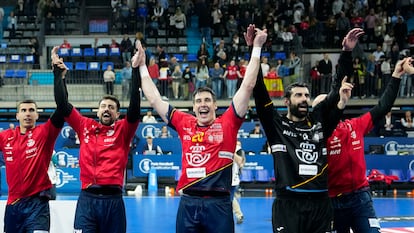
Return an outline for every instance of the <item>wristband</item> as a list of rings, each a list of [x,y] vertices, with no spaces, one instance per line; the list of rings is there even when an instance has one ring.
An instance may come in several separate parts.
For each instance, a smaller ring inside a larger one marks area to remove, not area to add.
[[[253,47],[252,52],[252,57],[255,57],[260,58],[261,52],[261,47]]]

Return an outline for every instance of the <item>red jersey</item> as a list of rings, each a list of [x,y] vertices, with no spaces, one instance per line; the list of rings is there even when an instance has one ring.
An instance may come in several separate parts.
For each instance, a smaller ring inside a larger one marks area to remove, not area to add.
[[[328,191],[331,198],[342,194],[351,192],[358,189],[369,185],[366,176],[366,168],[364,148],[364,136],[374,127],[372,120],[371,113],[367,112],[360,117],[345,120],[340,122],[328,140],[327,148],[328,150]]]
[[[48,167],[52,156],[55,143],[61,129],[54,126],[50,119],[46,123],[38,125],[34,129],[27,130],[26,134],[21,134],[19,125],[15,130],[8,129],[0,133],[0,148],[3,153],[6,169],[6,175],[7,183],[9,188],[7,204],[11,204],[21,198],[32,196],[40,192],[51,188],[52,186],[47,173]]]
[[[238,78],[238,73],[237,75],[238,67],[236,66],[228,66],[227,69],[227,74],[226,79],[230,80],[234,80]]]
[[[82,183],[82,189],[85,189],[92,185],[117,185],[122,187],[124,182],[124,174],[127,163],[130,143],[136,131],[139,122],[133,123],[129,123],[126,118],[116,121],[110,126],[103,125],[91,118],[82,116],[74,107],[71,114],[65,119],[75,131],[78,135],[80,143],[80,152],[79,156],[80,170],[80,179]]]
[[[231,185],[233,156],[236,145],[238,131],[244,119],[237,116],[232,105],[226,111],[223,115],[219,117],[210,126],[198,126],[196,117],[190,114],[184,113],[177,110],[173,111],[170,122],[175,128],[181,140],[182,146],[182,174],[178,182],[177,190],[181,191],[185,189],[201,191],[212,191],[229,192]]]
[[[148,70],[149,74],[152,79],[158,79],[160,75],[159,68],[157,64],[153,64],[155,65],[148,66]]]
[[[241,79],[244,78],[247,68],[247,66],[245,65],[241,65],[243,66],[240,66],[239,70],[241,77]]]

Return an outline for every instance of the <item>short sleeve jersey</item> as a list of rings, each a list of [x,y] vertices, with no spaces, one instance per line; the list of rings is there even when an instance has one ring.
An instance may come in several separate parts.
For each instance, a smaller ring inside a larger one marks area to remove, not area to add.
[[[138,126],[138,121],[134,123],[129,123],[126,118],[115,121],[112,125],[108,126],[103,125],[91,118],[82,116],[74,107],[71,114],[65,119],[77,133],[80,141],[80,177],[82,184],[82,190],[92,185],[117,185],[122,187],[124,182],[124,173],[128,159],[128,155],[130,148],[129,146]]]
[[[50,188],[52,187],[47,172],[53,151],[56,139],[60,132],[60,128],[56,128],[49,119],[46,123],[39,125],[32,129],[28,130],[25,134],[21,134],[19,125],[15,130],[8,129],[0,133],[0,148],[3,152],[6,166],[6,177],[9,188],[8,198],[7,203],[10,204],[21,198],[28,197]]]
[[[182,174],[178,182],[177,190],[182,191],[186,189],[200,191],[206,191],[229,192],[231,187],[232,169],[233,155],[236,145],[238,131],[244,119],[237,116],[232,105],[226,111],[223,115],[219,117],[210,126],[198,126],[196,117],[192,115],[177,110],[173,110],[170,121],[177,131],[181,140],[182,146]]]

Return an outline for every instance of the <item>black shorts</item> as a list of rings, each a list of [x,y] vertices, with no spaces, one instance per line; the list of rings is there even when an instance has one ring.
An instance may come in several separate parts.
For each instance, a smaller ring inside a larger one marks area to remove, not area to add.
[[[299,233],[303,232],[322,233],[331,232],[333,225],[333,213],[330,200],[327,195],[326,197],[280,198],[276,197],[272,209],[272,228],[274,233]]]

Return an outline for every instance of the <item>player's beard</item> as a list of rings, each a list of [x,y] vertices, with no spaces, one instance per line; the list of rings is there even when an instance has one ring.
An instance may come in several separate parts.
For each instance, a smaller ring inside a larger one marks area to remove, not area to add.
[[[302,118],[306,117],[309,111],[309,106],[306,104],[307,105],[306,110],[307,111],[300,111],[299,108],[299,104],[293,105],[295,104],[290,104],[289,106],[290,110],[290,114],[300,119],[301,118]]]

